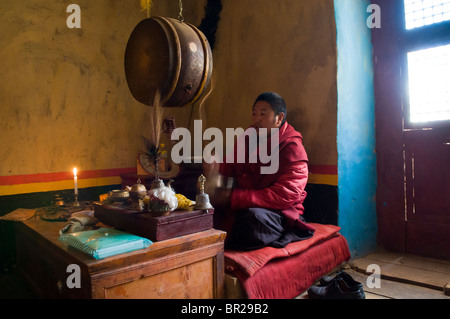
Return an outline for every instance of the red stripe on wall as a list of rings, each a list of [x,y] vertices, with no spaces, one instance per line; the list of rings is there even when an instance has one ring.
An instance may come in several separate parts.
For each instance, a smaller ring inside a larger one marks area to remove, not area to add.
[[[338,175],[338,169],[337,165],[309,165],[309,169],[310,173],[315,174],[335,175]]]
[[[33,174],[24,175],[0,176],[0,185],[15,185],[33,183],[53,182],[58,181],[69,180],[74,178],[73,172],[61,172],[57,173]],[[137,168],[121,168],[119,169],[91,170],[85,171],[79,170],[77,175],[79,179],[85,179],[107,177],[119,176],[126,173],[135,173]]]
[[[73,172],[60,172],[58,173],[46,173],[22,175],[4,176],[0,176],[0,185],[16,185],[32,183],[54,182],[57,181],[69,180],[73,179]],[[80,170],[77,175],[79,179],[85,179],[107,177],[119,176],[126,173],[136,173],[136,168],[121,168],[117,169],[93,170],[84,171]],[[311,174],[337,175],[338,173],[337,165],[310,165],[309,170]]]

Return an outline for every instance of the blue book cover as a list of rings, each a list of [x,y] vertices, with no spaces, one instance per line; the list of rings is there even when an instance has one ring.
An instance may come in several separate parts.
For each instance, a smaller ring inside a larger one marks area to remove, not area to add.
[[[59,236],[58,240],[63,243],[90,255],[96,259],[101,259],[149,247],[153,242],[148,239],[110,228],[100,228],[100,229],[67,234]]]

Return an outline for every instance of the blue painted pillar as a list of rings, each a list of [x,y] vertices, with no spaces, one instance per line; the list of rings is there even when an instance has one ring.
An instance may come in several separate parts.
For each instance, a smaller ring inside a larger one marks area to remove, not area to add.
[[[339,216],[338,221],[342,234],[346,237],[353,258],[365,255],[375,250],[377,242],[376,193],[377,180],[375,142],[375,123],[374,78],[372,54],[371,30],[366,23],[366,19],[370,14],[366,11],[371,2],[367,0],[334,0],[337,35],[337,56],[338,119],[337,130],[338,167]]]

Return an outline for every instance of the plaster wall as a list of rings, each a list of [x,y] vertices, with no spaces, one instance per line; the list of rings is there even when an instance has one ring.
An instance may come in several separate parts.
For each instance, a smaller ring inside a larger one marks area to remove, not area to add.
[[[275,91],[285,98],[288,108],[288,122],[303,134],[305,146],[311,163],[315,165],[337,165],[336,136],[336,127],[337,117],[336,108],[337,98],[336,75],[336,34],[333,1],[325,0],[314,1],[268,0],[223,0],[223,5],[214,54],[214,90],[204,106],[207,126],[224,129],[228,127],[248,127],[251,120],[251,108],[256,97],[261,93],[267,91]]]
[[[6,195],[71,188],[70,173],[75,165],[80,172],[104,170],[129,170],[136,167],[136,156],[143,146],[140,137],[148,131],[149,108],[134,100],[128,89],[124,73],[123,60],[127,41],[136,24],[147,16],[141,9],[138,1],[120,0],[73,1],[81,7],[81,29],[69,29],[66,24],[68,3],[58,0],[38,0],[21,2],[10,0],[0,2],[0,148],[0,195]],[[193,121],[204,114],[204,127],[248,127],[251,117],[251,105],[258,94],[264,91],[276,91],[284,97],[289,107],[288,121],[303,134],[311,165],[337,167],[336,128],[337,123],[336,36],[333,0],[305,1],[279,0],[222,0],[223,7],[216,36],[214,55],[213,91],[200,110],[200,102],[188,107],[166,109],[165,115],[174,114],[178,126],[192,128]],[[183,1],[185,21],[198,26],[203,18],[206,0]],[[176,18],[178,14],[178,0],[155,0],[151,14]],[[28,183],[28,176],[32,177],[34,184],[25,184],[19,189],[13,189],[16,175],[20,183]],[[114,182],[101,180],[87,186],[117,184],[117,177]],[[44,183],[54,179],[67,179],[67,183],[48,185]],[[85,179],[80,174],[81,188]]]
[[[137,153],[142,146],[140,136],[146,132],[149,116],[147,107],[134,100],[128,89],[124,73],[123,59],[128,38],[138,22],[147,16],[142,12],[138,1],[120,0],[73,1],[81,7],[81,28],[69,29],[66,24],[68,2],[56,0],[43,0],[23,1],[3,0],[0,4],[0,106],[1,110],[0,123],[0,176],[62,172],[70,172],[73,166],[78,166],[81,171],[135,167]],[[178,0],[166,1],[156,1],[152,13],[174,17],[178,16]],[[202,3],[185,3],[185,15],[194,21],[201,17]],[[188,126],[189,109],[170,110],[176,113],[180,126]]]
[[[350,2],[346,0],[335,0],[337,32],[338,64],[338,130],[337,134],[338,160],[339,223],[342,234],[346,237],[353,257],[362,256],[376,249],[377,241],[376,191],[377,179],[375,139],[375,109],[373,60],[371,37],[371,30],[366,23],[367,16],[366,10],[371,1],[362,0]]]

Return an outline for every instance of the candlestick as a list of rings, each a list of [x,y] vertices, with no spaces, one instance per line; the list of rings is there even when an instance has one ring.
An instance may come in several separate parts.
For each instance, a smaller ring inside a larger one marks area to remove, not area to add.
[[[74,205],[72,205],[77,207],[79,206],[78,197],[78,190],[77,179],[78,181],[77,173],[77,169],[76,166],[73,170],[74,178],[74,198],[75,196]]]

